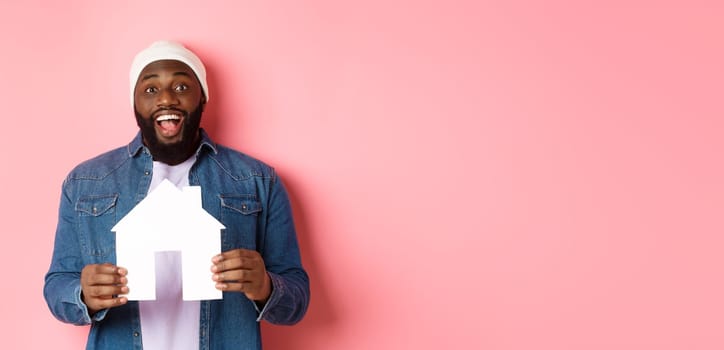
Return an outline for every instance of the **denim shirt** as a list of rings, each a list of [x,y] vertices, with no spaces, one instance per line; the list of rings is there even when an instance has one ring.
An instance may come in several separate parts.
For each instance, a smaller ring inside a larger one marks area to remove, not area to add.
[[[272,282],[272,294],[262,309],[240,292],[223,292],[223,299],[200,302],[199,349],[261,349],[259,322],[263,319],[274,324],[293,324],[301,320],[307,309],[310,294],[308,277],[302,266],[288,195],[272,167],[239,152],[213,143],[205,132],[201,129],[201,144],[196,154],[197,159],[189,174],[189,185],[201,186],[203,207],[226,227],[222,232],[222,252],[237,248],[253,249],[260,252]],[[129,145],[114,150],[82,163],[72,170],[63,183],[53,255],[49,270],[45,277],[44,296],[53,315],[61,321],[78,325],[91,325],[86,349],[142,349],[138,301],[130,301],[125,305],[99,311],[92,318],[80,297],[80,276],[82,268],[87,264],[116,263],[115,235],[110,229],[146,196],[152,176],[152,158],[138,133]]]

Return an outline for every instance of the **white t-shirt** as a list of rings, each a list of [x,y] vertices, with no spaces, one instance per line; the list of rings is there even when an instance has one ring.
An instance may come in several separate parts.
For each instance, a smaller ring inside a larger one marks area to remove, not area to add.
[[[199,301],[182,301],[181,255],[179,251],[156,252],[155,264],[156,278],[156,301],[139,301],[143,348],[147,350],[166,349],[182,350],[187,349],[199,350],[199,331],[200,305]],[[172,166],[159,162],[153,161],[153,175],[149,192],[156,188],[166,178],[178,187],[184,187],[189,185],[188,177],[190,169],[196,159],[195,155],[181,164]]]

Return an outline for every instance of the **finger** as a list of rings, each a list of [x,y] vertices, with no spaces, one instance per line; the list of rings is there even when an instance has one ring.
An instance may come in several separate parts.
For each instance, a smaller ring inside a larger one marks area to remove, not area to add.
[[[223,252],[212,257],[212,261],[214,264],[218,264],[220,262],[224,260],[232,259],[237,257],[241,254],[236,250],[233,250],[229,251]]]
[[[93,267],[93,271],[97,274],[118,274],[122,272],[121,270],[125,271],[126,270],[115,265],[108,263],[103,263],[105,264],[94,265]]]
[[[248,282],[224,282],[222,283],[218,283],[216,284],[216,288],[222,291],[231,292],[245,292],[245,290],[250,290],[252,284]]]
[[[87,284],[90,285],[123,285],[127,284],[127,278],[118,274],[95,274],[88,277]]]
[[[103,264],[97,264],[87,265],[82,269],[81,274],[81,278],[87,281],[92,280],[93,276],[100,275],[115,275],[124,276],[127,274],[127,270],[108,263]]]
[[[103,285],[101,286],[91,286],[86,288],[82,291],[85,296],[95,298],[110,298],[116,295],[123,294],[127,294],[129,290],[127,286],[121,286]]]
[[[107,298],[95,298],[90,300],[86,299],[86,304],[89,308],[97,310],[105,309],[120,306],[126,304],[129,300],[125,297],[111,297]]]
[[[262,271],[256,270],[231,270],[213,274],[212,277],[213,280],[219,282],[252,282],[252,283],[261,281],[262,275],[263,277]]]
[[[260,255],[257,251],[246,249],[240,248],[238,249],[230,250],[219,254],[213,257],[212,260],[214,263],[224,260],[231,259],[241,257],[260,257]]]
[[[251,300],[264,300],[268,297],[268,293],[265,295],[263,295],[262,288],[257,284],[246,282],[242,282],[240,283],[220,283],[216,285],[216,288],[222,291],[227,292],[238,292],[243,293]]]
[[[212,266],[212,272],[221,272],[240,269],[249,270],[261,269],[264,266],[260,257],[244,257],[240,256],[232,258],[223,260],[218,262]]]

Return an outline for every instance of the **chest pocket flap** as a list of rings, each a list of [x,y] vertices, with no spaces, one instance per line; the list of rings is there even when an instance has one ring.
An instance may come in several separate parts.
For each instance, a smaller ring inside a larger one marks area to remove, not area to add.
[[[221,203],[221,207],[229,209],[235,211],[244,215],[252,215],[256,216],[260,212],[262,211],[261,204],[257,199],[255,195],[220,195]]]
[[[115,207],[118,198],[118,194],[110,194],[112,195],[90,196],[80,198],[76,205],[76,209],[81,215],[94,216],[101,216],[108,212]]]

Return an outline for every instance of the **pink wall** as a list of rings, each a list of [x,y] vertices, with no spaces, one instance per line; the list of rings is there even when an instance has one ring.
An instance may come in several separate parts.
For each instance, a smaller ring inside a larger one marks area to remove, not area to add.
[[[4,1],[0,7],[0,100],[5,131],[0,143],[3,153],[0,263],[3,349],[81,349],[87,329],[61,324],[52,318],[42,298],[42,279],[50,259],[61,180],[77,162],[129,141],[136,129],[128,102],[127,72],[134,53],[159,37],[182,40],[208,61],[212,95],[205,123],[218,140],[274,164],[286,180],[292,196],[305,263],[312,277],[313,300],[306,319],[294,328],[263,326],[268,349],[724,349],[723,221],[724,197],[722,86],[724,79],[724,6],[714,1],[603,1],[593,7],[577,1],[363,1],[353,5],[340,1],[194,1],[185,6],[176,1],[131,1],[119,8],[96,1],[30,1]]]

